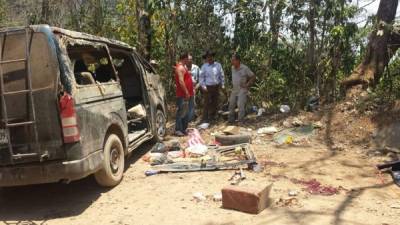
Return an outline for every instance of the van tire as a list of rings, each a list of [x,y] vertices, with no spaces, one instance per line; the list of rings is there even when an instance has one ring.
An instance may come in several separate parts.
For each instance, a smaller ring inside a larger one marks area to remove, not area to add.
[[[164,139],[165,134],[166,136],[166,118],[163,112],[159,109],[157,109],[154,122],[155,122],[154,127],[153,135],[154,137],[154,141],[157,142],[162,142]]]
[[[124,153],[124,149],[121,141],[119,137],[114,134],[110,134],[107,138],[105,142],[103,152],[104,156],[102,168],[97,172],[94,175],[97,182],[100,186],[111,187],[115,186],[121,182],[123,176],[125,160]]]

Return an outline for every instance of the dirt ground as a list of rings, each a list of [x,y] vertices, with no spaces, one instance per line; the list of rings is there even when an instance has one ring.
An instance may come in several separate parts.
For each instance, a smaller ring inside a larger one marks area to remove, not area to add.
[[[224,186],[228,185],[233,171],[204,172],[163,174],[147,177],[143,173],[150,166],[140,158],[152,147],[147,143],[130,157],[122,183],[113,189],[99,188],[92,177],[67,184],[50,184],[4,189],[0,190],[0,224],[54,224],[61,225],[80,224],[84,225],[91,224],[189,224],[210,225],[223,224],[228,225],[256,224],[287,225],[291,224],[374,225],[399,225],[400,205],[400,188],[394,185],[389,174],[380,174],[375,168],[376,163],[389,159],[387,154],[370,154],[374,149],[372,145],[364,143],[374,126],[355,124],[348,124],[348,129],[359,129],[361,133],[351,130],[355,137],[344,136],[343,131],[330,123],[335,124],[335,115],[304,115],[304,117],[323,121],[323,127],[304,144],[276,146],[269,136],[256,136],[256,128],[268,125],[281,126],[282,118],[257,120],[253,121],[251,127],[253,135],[252,147],[258,158],[259,162],[265,166],[265,170],[260,173],[245,171],[247,178],[240,186],[262,187],[273,184],[270,196],[270,206],[257,216],[236,211],[223,209],[220,202],[208,200],[198,202],[193,199],[193,193],[200,192],[207,196],[219,193]],[[314,178],[323,185],[335,187],[340,192],[328,196],[311,194],[300,184],[292,179],[309,181]],[[202,134],[207,141],[212,140],[211,131],[221,129],[222,125]],[[343,118],[338,110],[336,118]],[[362,117],[354,120],[364,121]],[[294,195],[289,197],[289,191]]]

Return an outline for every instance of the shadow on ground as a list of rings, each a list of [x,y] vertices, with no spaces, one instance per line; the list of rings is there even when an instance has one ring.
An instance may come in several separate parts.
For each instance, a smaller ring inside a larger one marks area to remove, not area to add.
[[[83,212],[104,193],[110,191],[111,189],[98,186],[93,176],[84,179],[65,184],[58,183],[5,188],[0,188],[0,223],[13,225],[20,224],[29,225],[44,224],[46,220],[75,216],[79,215]],[[152,143],[145,143],[131,154],[126,161],[126,171],[129,166],[137,161],[152,147]],[[40,222],[32,222],[34,221],[42,221]]]

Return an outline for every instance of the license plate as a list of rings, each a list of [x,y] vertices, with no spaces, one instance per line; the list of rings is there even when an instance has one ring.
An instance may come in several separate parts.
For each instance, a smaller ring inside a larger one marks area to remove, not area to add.
[[[0,129],[0,144],[8,144],[8,140],[7,131],[4,129]]]

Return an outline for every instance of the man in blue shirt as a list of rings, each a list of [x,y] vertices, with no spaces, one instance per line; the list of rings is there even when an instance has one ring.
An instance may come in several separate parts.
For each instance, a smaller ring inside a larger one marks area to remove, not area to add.
[[[216,119],[217,110],[218,106],[219,90],[220,88],[224,89],[225,82],[223,69],[221,64],[215,61],[214,62],[215,53],[208,50],[202,57],[207,61],[202,66],[200,72],[199,82],[203,95],[204,99],[203,118],[202,117],[203,122],[208,122]]]

